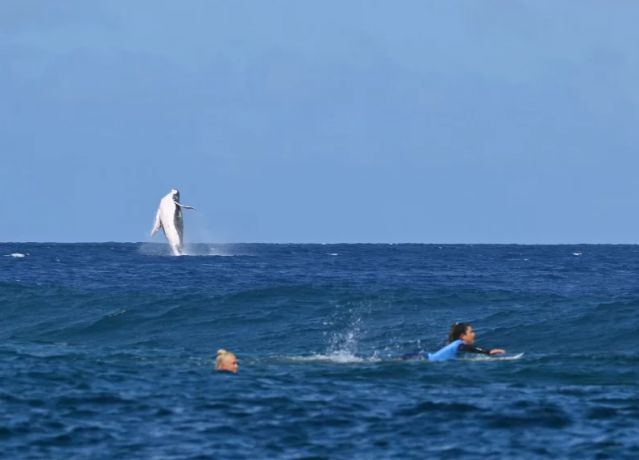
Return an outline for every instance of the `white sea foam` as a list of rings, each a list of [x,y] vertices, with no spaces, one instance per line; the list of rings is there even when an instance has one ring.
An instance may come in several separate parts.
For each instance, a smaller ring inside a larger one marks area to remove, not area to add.
[[[230,257],[241,255],[250,255],[237,250],[231,245],[213,245],[201,243],[196,244],[190,244],[185,246],[184,251],[184,256],[207,256]]]
[[[22,253],[12,253],[10,254],[6,254],[5,257],[22,258],[26,257],[26,255]]]
[[[327,332],[326,335],[330,334],[328,348],[325,352],[320,352],[305,356],[287,356],[282,358],[287,361],[306,363],[325,363],[348,364],[378,362],[381,360],[376,353],[369,357],[359,356],[357,351],[359,336],[361,332],[361,318],[355,317],[350,322],[346,330],[338,332]],[[325,321],[324,326],[330,326],[334,323],[330,321]]]
[[[582,254],[582,252],[573,252],[572,255],[577,256],[581,256]]]
[[[364,357],[356,356],[348,352],[341,352],[339,351],[328,354],[315,354],[308,356],[289,356],[284,359],[296,362],[317,363],[331,363],[344,364],[363,363],[378,362],[382,360],[376,356],[368,357]]]
[[[227,257],[241,255],[252,255],[233,250],[233,247],[228,247],[227,245],[219,246],[200,243],[195,244],[186,244],[184,247],[182,256],[191,257],[197,257],[216,256]],[[141,254],[156,256],[162,256],[175,257],[171,252],[168,246],[164,244],[152,243],[142,243],[137,251]]]
[[[212,246],[211,245],[208,249],[208,255],[213,256],[227,257],[231,257],[237,255],[230,251],[226,250],[228,249]]]

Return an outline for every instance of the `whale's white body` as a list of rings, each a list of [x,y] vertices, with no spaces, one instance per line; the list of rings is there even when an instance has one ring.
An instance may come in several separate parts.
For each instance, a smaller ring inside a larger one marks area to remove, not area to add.
[[[151,234],[152,237],[161,227],[163,231],[174,255],[183,255],[183,217],[182,208],[193,209],[192,207],[183,205],[179,203],[179,191],[173,189],[168,194],[161,199],[156,215],[155,222]]]

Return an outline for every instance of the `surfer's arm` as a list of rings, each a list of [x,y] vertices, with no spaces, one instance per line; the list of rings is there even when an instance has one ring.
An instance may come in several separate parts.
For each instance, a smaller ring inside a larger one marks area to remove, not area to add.
[[[458,350],[459,352],[463,352],[476,353],[489,355],[498,354],[502,354],[506,351],[502,349],[486,349],[478,347],[473,345],[461,344]]]

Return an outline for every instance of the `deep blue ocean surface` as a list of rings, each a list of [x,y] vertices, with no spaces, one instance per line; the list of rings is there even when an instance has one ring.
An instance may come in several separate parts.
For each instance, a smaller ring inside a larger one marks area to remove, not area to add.
[[[416,458],[639,458],[639,246],[587,245],[572,246],[444,245],[199,245],[190,247],[191,256],[171,257],[162,244],[16,244],[0,243],[0,456],[13,459],[126,458]],[[463,359],[452,362],[399,361],[399,354],[436,349],[443,344],[451,322],[472,321],[479,345],[506,348],[509,353],[526,353],[518,360]],[[235,352],[241,364],[237,376],[213,371],[215,351],[222,347]]]

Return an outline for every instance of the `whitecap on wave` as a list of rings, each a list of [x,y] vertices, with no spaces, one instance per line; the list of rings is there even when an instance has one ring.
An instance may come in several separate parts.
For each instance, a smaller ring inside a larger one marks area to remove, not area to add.
[[[27,256],[26,255],[22,253],[12,253],[10,254],[6,254],[5,257],[19,258],[23,258]]]

